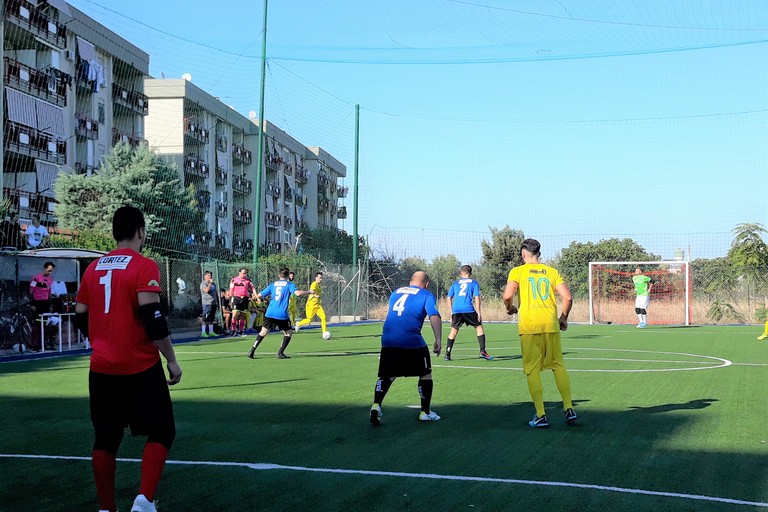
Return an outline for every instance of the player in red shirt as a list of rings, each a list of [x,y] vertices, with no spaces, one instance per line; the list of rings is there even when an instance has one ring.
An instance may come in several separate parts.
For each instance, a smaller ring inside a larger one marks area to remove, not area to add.
[[[116,455],[124,434],[125,426],[129,426],[133,435],[147,436],[142,461],[140,494],[135,499],[131,512],[155,512],[154,495],[170,448],[175,438],[175,423],[168,386],[180,382],[182,371],[176,360],[166,321],[160,309],[159,267],[156,263],[140,254],[146,236],[144,216],[139,209],[126,206],[117,209],[113,217],[113,235],[117,243],[115,250],[91,263],[84,273],[77,299],[76,318],[78,328],[90,339],[93,349],[90,366],[89,385],[91,418],[95,433],[92,461],[98,497],[101,511],[116,512],[115,483]],[[166,381],[159,353],[165,356],[169,377]]]
[[[245,316],[248,309],[249,301],[255,297],[255,289],[248,277],[248,270],[244,267],[239,270],[238,276],[231,279],[229,289],[232,302],[232,328],[233,336],[244,336]]]

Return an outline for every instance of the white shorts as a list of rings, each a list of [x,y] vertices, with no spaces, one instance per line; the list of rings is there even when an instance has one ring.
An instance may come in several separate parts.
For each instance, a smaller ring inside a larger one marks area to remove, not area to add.
[[[648,306],[650,301],[650,296],[648,295],[640,295],[636,297],[635,306],[635,308],[640,309],[647,309]]]

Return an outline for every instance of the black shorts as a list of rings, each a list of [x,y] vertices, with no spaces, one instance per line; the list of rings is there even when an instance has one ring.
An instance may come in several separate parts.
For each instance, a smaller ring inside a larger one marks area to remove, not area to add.
[[[214,322],[217,309],[217,305],[213,304],[207,304],[202,306],[202,321],[205,323],[210,323]]]
[[[482,322],[480,321],[476,312],[472,312],[470,313],[457,313],[452,315],[451,323],[451,327],[457,329],[465,324],[469,326],[476,327],[482,325]]]
[[[292,325],[290,319],[283,320],[281,319],[277,319],[266,317],[263,326],[266,327],[269,331],[276,330],[284,331],[288,331],[288,332],[292,330]]]
[[[249,301],[249,297],[233,297],[232,302],[232,307],[233,311],[237,311],[244,312],[248,310]]]
[[[380,355],[378,375],[380,378],[418,376],[420,377],[431,374],[431,359],[428,347],[424,346],[419,348],[382,347]]]
[[[51,299],[47,300],[32,300],[31,305],[35,308],[34,315],[35,318],[39,317],[41,314],[50,313]]]
[[[128,425],[133,435],[146,436],[156,432],[175,428],[175,423],[169,390],[162,364],[159,360],[154,366],[140,373],[129,375],[112,375],[90,371],[89,376],[90,409],[92,423],[96,432],[122,430]]]

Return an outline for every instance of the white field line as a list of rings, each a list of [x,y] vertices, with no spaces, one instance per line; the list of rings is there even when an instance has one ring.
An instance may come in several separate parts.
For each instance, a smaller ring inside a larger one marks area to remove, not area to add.
[[[275,470],[318,473],[360,475],[369,476],[455,481],[512,484],[545,487],[555,487],[572,488],[640,495],[684,499],[684,500],[722,503],[755,507],[768,508],[768,503],[693,494],[658,491],[568,482],[484,477],[422,473],[346,469],[334,468],[317,468],[297,466],[290,466],[267,463],[253,463],[206,461],[191,461],[167,460],[166,464],[173,465],[232,467],[242,467],[259,471]],[[91,457],[12,454],[0,454],[0,458],[15,459],[71,460],[89,462]],[[141,463],[141,459],[118,458],[118,462],[131,463]]]

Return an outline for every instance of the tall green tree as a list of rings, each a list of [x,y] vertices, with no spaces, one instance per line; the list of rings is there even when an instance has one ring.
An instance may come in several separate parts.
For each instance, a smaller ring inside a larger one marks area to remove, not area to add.
[[[176,165],[167,162],[145,145],[135,148],[120,142],[104,158],[101,168],[92,176],[81,175],[65,172],[60,173],[55,185],[56,196],[59,203],[56,211],[60,227],[82,233],[96,233],[109,238],[111,231],[111,218],[117,208],[124,205],[135,206],[143,211],[147,222],[147,245],[157,250],[159,254],[185,252],[185,241],[188,236],[201,231],[203,218],[199,208],[194,187],[183,188]]]
[[[562,274],[574,296],[582,298],[587,297],[589,292],[589,262],[594,261],[649,261],[661,259],[658,255],[650,253],[635,241],[629,238],[622,239],[613,238],[602,240],[596,243],[590,242],[583,243],[574,241],[566,248],[562,249],[561,254],[551,262]],[[628,271],[633,269],[623,269]]]
[[[453,281],[457,278],[459,269],[461,263],[457,257],[452,254],[435,257],[428,268],[428,273],[431,281],[434,285],[437,299],[439,299],[445,296]]]
[[[763,235],[768,232],[761,223],[740,223],[732,231],[734,238],[728,253],[728,259],[737,269],[744,282],[748,310],[750,308],[756,294],[765,294],[767,284],[764,277],[768,266],[768,247],[763,239]]]
[[[482,266],[478,270],[476,278],[484,292],[490,296],[499,296],[506,283],[506,278],[510,269],[523,263],[521,257],[520,248],[525,237],[523,231],[505,225],[502,229],[490,227],[491,241],[484,240],[481,242],[482,258]]]
[[[311,255],[326,263],[351,264],[354,241],[353,237],[342,230],[328,229],[321,229],[302,229],[297,235],[299,253]],[[358,259],[367,260],[371,252],[369,247],[364,237],[360,236],[358,240]]]

